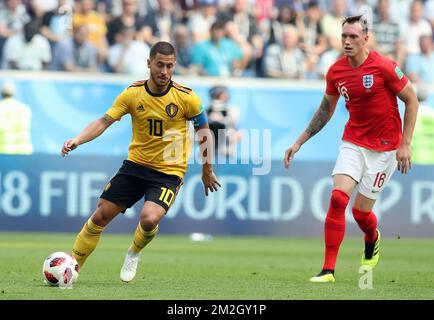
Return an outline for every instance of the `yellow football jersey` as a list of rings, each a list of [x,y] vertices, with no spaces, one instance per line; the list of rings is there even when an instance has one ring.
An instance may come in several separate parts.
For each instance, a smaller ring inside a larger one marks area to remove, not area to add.
[[[189,120],[203,112],[202,100],[190,89],[171,81],[167,91],[161,94],[155,94],[150,91],[145,80],[134,83],[119,95],[112,106],[106,113],[116,120],[120,120],[125,114],[130,114],[132,119],[132,140],[129,147],[128,160],[151,168],[167,174],[176,175],[183,179],[187,168],[187,161],[191,152],[190,129]]]

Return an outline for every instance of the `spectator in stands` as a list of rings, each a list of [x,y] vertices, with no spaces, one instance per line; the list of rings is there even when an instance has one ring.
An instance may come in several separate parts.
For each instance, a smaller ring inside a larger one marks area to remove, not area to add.
[[[58,8],[58,3],[62,0],[30,0],[29,3],[32,8],[34,12],[36,17],[42,18],[43,14],[47,12],[52,11]],[[71,2],[73,1],[69,1],[67,2]]]
[[[14,69],[38,71],[47,69],[52,58],[50,45],[47,39],[38,33],[39,27],[39,23],[36,19],[27,23],[24,27],[24,32],[15,34],[8,38],[4,46],[3,55],[3,66],[8,69]]]
[[[3,47],[7,39],[14,34],[22,32],[23,28],[26,23],[30,21],[30,17],[28,15],[24,6],[20,0],[4,0],[4,4],[0,4],[0,61],[2,61],[2,57]]]
[[[147,60],[149,56],[150,50],[149,46],[143,41],[134,40],[135,34],[135,29],[124,26],[122,30],[115,35],[116,44],[115,44],[109,48],[108,59],[108,63],[112,71],[116,73],[123,73],[134,74],[146,77],[149,75],[149,70],[147,66]]]
[[[420,86],[417,90],[417,94],[419,102],[419,106],[416,124],[413,135],[412,146],[412,162],[415,164],[434,164],[434,110],[433,106],[429,106],[426,102],[429,93],[425,86]]]
[[[270,46],[267,49],[264,61],[265,65],[265,76],[276,78],[299,79],[304,78],[305,66],[304,56],[301,50],[297,46],[299,37],[296,28],[293,26],[289,25],[285,27],[283,37],[283,46],[277,43]]]
[[[425,17],[430,23],[433,30],[434,30],[434,0],[429,0],[425,2]]]
[[[80,7],[80,11],[74,13],[73,20],[73,27],[77,28],[81,26],[86,26],[88,31],[88,39],[97,49],[98,64],[102,64],[104,62],[107,56],[108,49],[108,45],[106,37],[107,32],[107,28],[104,16],[99,13],[95,11],[95,0],[78,0]]]
[[[191,41],[189,35],[189,31],[188,27],[183,24],[179,24],[175,26],[173,34],[173,43],[176,50],[176,66],[174,74],[183,75],[191,75],[196,71],[191,68],[192,60],[192,48]]]
[[[390,18],[390,0],[379,0],[377,9],[378,11],[378,20],[375,21],[373,25],[373,48],[382,54],[397,62],[398,66],[402,66],[405,58],[405,50],[400,29],[399,24]]]
[[[97,0],[96,4],[95,11],[103,17],[106,24],[113,19],[113,16],[111,14],[113,2],[113,0]],[[115,0],[115,2],[119,1],[120,0]]]
[[[410,12],[410,21],[404,21],[401,29],[405,31],[403,37],[406,41],[405,40],[406,54],[415,54],[420,53],[419,39],[423,35],[427,35],[432,36],[432,31],[430,23],[425,19],[423,18],[424,12],[424,3],[420,0],[416,0],[412,2]]]
[[[137,35],[137,40],[144,40],[144,36],[143,33],[145,28],[144,21],[144,17],[139,15],[138,10],[137,4],[137,0],[122,0],[122,14],[111,21],[108,25],[108,32],[107,37],[109,45],[115,44],[115,35],[125,28],[124,27],[130,28],[134,28]]]
[[[327,72],[329,68],[343,53],[342,45],[341,44],[341,40],[331,36],[329,37],[328,38],[328,47],[329,49],[321,55],[320,59],[318,62],[317,70],[319,75],[319,78],[324,79],[325,79]]]
[[[63,38],[67,37],[72,27],[72,11],[68,11],[73,9],[69,5],[70,1],[66,0],[58,0],[58,6],[52,10],[45,12],[42,17],[42,25],[39,32],[49,40],[52,47],[54,48],[54,45]],[[67,15],[71,14],[71,16]]]
[[[318,4],[317,1],[310,1],[307,6],[306,15],[303,21],[303,30],[301,34],[302,38],[301,47],[307,55],[314,55],[318,56],[322,54],[327,48],[327,41],[326,37],[323,33],[320,21],[321,21],[322,13]]]
[[[114,17],[118,17],[122,15],[123,8],[122,7],[122,0],[99,0],[102,1],[105,3],[106,16],[107,15],[110,22]],[[141,0],[139,1],[142,2]]]
[[[258,75],[254,69],[254,64],[263,61],[255,58],[252,58],[253,54],[253,47],[241,34],[237,26],[231,21],[227,21],[225,24],[225,36],[229,39],[233,41],[236,45],[240,47],[243,53],[243,58],[237,62],[237,66],[232,75],[235,76],[241,76],[252,77]],[[250,65],[251,69],[247,69]]]
[[[283,29],[290,25],[296,26],[300,32],[303,28],[302,23],[296,14],[295,10],[293,10],[292,5],[286,4],[279,8],[277,18],[272,20],[270,24],[270,31],[268,43],[274,43],[283,44],[283,40],[284,38],[283,33]]]
[[[409,55],[407,59],[406,66],[407,73],[411,81],[417,84],[422,83],[426,85],[434,85],[434,58],[433,41],[431,36],[427,35],[422,35],[420,38],[420,53],[416,54]]]
[[[255,17],[250,13],[248,0],[234,0],[233,6],[227,11],[222,13],[220,19],[233,23],[226,26],[231,26],[232,30],[237,32],[241,38],[243,43],[250,44],[251,48],[246,49],[251,52],[251,59],[247,68],[249,68],[251,72],[246,75],[255,76],[258,72],[263,55],[264,47],[264,42],[260,34],[257,26]]]
[[[31,119],[32,113],[30,107],[14,98],[15,92],[15,85],[9,81],[3,84],[1,92],[2,100],[0,100],[0,154],[30,154],[33,152],[33,148],[31,140]]]
[[[192,42],[195,43],[209,39],[210,35],[210,30],[211,26],[217,19],[217,0],[199,0],[199,9],[192,13],[188,23],[188,26],[192,35]]]
[[[177,22],[175,11],[175,6],[172,0],[158,0],[158,9],[153,12],[148,12],[144,24],[145,24],[144,39],[149,45],[153,45],[157,41],[170,41],[170,34],[173,27]]]
[[[350,0],[347,2],[348,6],[348,14],[356,16],[357,15],[363,15],[366,19],[368,26],[369,30],[372,30],[373,20],[374,16],[374,12],[372,6],[368,3],[370,2],[376,6],[377,4],[372,0]]]
[[[73,32],[73,36],[63,39],[57,43],[54,49],[53,58],[52,69],[56,71],[71,71],[69,72],[84,71],[93,72],[97,71],[97,52],[95,46],[87,40],[89,32],[88,31],[87,26],[83,25],[82,26],[75,28]]]
[[[411,4],[413,0],[390,0],[390,7],[389,12],[391,17],[397,22],[401,24],[401,22],[409,20]]]
[[[332,37],[339,40],[341,39],[341,35],[342,25],[344,18],[347,6],[346,0],[331,0],[332,5],[331,12],[324,15],[321,20],[321,26],[324,33],[327,37]],[[334,41],[336,40],[331,40]]]
[[[200,42],[194,45],[192,63],[201,75],[216,76],[226,77],[232,75],[241,73],[246,61],[250,57],[244,58],[242,48],[234,41],[225,36],[226,32],[226,23],[223,21],[216,21],[211,27],[211,39]]]
[[[22,0],[22,2],[26,9],[27,14],[28,14],[32,21],[33,20],[38,20],[40,24],[41,23],[43,15],[45,12],[53,10],[57,7],[57,0]]]
[[[270,34],[271,23],[272,19],[276,14],[276,9],[274,6],[274,0],[255,0],[254,10],[254,14],[258,28],[263,40],[264,44],[268,43]]]
[[[180,16],[179,23],[183,24],[187,24],[190,18],[193,14],[199,10],[199,4],[200,0],[178,0],[179,8],[181,12],[180,11]]]
[[[230,156],[235,153],[237,142],[242,138],[237,128],[239,116],[239,109],[233,106],[229,106],[228,101],[229,103],[230,98],[228,90],[226,86],[218,85],[210,88],[210,95],[211,101],[210,106],[207,111],[207,116],[210,129],[213,133],[214,141],[214,146],[217,152],[225,156]]]
[[[115,16],[119,16],[121,14],[122,8],[122,0],[97,0],[96,11],[100,13],[105,16],[105,18],[106,22],[111,21]],[[115,10],[115,6],[118,11],[119,9],[118,14],[114,15],[113,14]]]
[[[323,33],[320,21],[321,21],[322,13],[317,1],[310,1],[307,6],[305,19],[304,17],[303,24],[301,36],[301,41],[299,45],[306,57],[306,79],[317,79],[317,66],[320,56],[327,50],[327,37]]]

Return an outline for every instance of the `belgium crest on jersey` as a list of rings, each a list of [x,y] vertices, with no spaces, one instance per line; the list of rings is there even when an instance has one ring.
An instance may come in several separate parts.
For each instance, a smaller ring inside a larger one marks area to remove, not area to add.
[[[373,86],[374,82],[374,76],[372,75],[364,75],[363,78],[363,86],[367,89],[371,88]]]
[[[166,106],[166,113],[172,118],[176,116],[178,112],[178,106],[172,103],[170,103],[170,104]]]

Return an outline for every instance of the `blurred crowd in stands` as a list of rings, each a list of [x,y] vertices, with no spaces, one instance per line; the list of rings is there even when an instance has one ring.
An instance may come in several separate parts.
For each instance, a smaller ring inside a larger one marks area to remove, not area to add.
[[[433,40],[434,18],[434,0],[261,0],[0,0],[0,69],[79,71],[135,74],[145,78],[148,72],[146,64],[150,48],[158,40],[172,41],[177,50],[177,62],[176,73],[182,75],[195,75],[245,77],[266,77],[286,79],[323,79],[330,65],[342,54],[340,38],[342,21],[347,15],[366,14],[370,28],[370,47],[394,59],[415,83],[434,84],[434,53]]]

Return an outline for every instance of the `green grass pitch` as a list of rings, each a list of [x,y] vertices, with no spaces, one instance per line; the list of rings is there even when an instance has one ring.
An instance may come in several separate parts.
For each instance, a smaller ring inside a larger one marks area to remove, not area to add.
[[[131,299],[172,300],[183,299],[204,300],[274,299],[278,300],[309,299],[434,299],[434,239],[409,239],[383,238],[380,262],[373,272],[373,289],[359,289],[359,266],[362,249],[362,238],[345,238],[341,248],[336,269],[336,282],[332,284],[313,284],[308,282],[309,278],[319,272],[323,257],[323,238],[277,238],[255,237],[232,237],[216,236],[212,242],[192,242],[187,235],[183,236],[160,235],[143,251],[137,275],[133,282],[126,284],[119,281],[119,273],[125,252],[131,241],[132,235],[103,234],[98,246],[81,271],[78,282],[72,290],[62,290],[44,285],[42,277],[42,265],[46,256],[55,251],[69,251],[76,235],[71,233],[18,233],[0,232],[0,300],[17,299]]]

